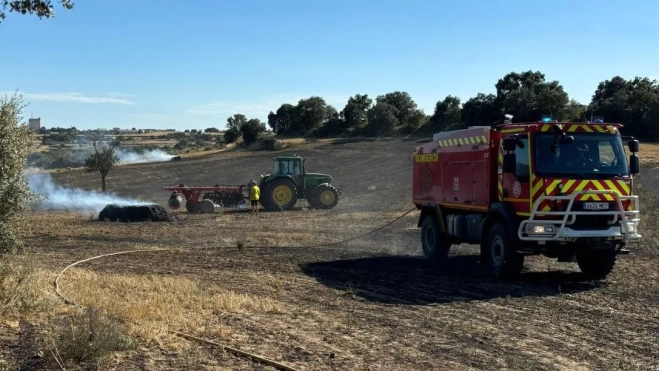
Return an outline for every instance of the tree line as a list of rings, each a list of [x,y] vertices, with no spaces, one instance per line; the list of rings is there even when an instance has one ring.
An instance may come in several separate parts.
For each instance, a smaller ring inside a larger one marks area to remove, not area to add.
[[[463,103],[458,97],[450,95],[437,102],[433,114],[425,114],[406,91],[395,91],[372,98],[365,94],[357,94],[349,98],[345,106],[339,111],[319,96],[299,100],[296,104],[284,103],[275,111],[269,112],[267,124],[278,136],[301,136],[324,137],[359,135],[364,136],[381,136],[414,134],[425,135],[441,131],[460,129],[472,126],[487,126],[503,123],[505,113],[513,115],[512,122],[537,121],[547,114],[557,120],[568,122],[586,122],[601,116],[605,121],[624,124],[622,132],[642,140],[654,141],[659,139],[659,82],[646,77],[637,77],[627,80],[619,76],[600,82],[595,89],[590,102],[583,103],[571,98],[559,81],[548,81],[544,73],[530,70],[522,72],[509,72],[495,83],[495,93],[480,93]],[[242,135],[246,142],[253,142],[265,129],[265,124],[257,119],[248,119],[241,113],[228,118],[225,140],[229,144]]]

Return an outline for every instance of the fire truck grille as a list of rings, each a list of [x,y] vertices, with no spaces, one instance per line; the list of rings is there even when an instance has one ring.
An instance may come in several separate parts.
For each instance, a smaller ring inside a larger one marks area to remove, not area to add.
[[[593,215],[577,215],[575,223],[569,226],[570,228],[580,230],[606,230],[611,226],[606,222],[614,217],[610,215],[600,215],[597,210],[590,211]],[[572,207],[572,211],[588,211],[590,210],[584,209],[585,202],[575,202]],[[616,204],[613,202],[608,202],[608,211],[612,211],[616,209]],[[567,208],[567,203],[564,203],[562,208],[564,212]]]

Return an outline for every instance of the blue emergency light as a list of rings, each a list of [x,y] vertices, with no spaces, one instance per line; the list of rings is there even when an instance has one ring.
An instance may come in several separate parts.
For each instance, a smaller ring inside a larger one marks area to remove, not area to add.
[[[549,117],[544,117],[543,116],[542,121],[546,123],[551,122],[551,118]]]

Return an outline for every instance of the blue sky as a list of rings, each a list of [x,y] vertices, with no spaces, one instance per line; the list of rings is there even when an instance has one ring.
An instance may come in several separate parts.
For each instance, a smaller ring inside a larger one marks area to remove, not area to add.
[[[373,96],[396,90],[407,90],[424,111],[431,114],[435,103],[449,94],[457,95],[464,101],[480,92],[493,92],[496,81],[510,71],[541,70],[549,80],[559,79],[572,98],[588,103],[598,82],[618,75],[628,78],[646,76],[659,79],[659,2],[646,0],[624,2],[584,0],[408,1],[342,0],[323,1],[285,0],[193,0],[184,2],[171,0],[75,0],[75,9],[68,11],[56,5],[56,19],[42,19],[10,13],[0,27],[0,92],[20,91],[29,104],[24,117],[41,117],[43,126],[75,126],[82,129],[119,127],[197,129],[212,127],[223,128],[227,117],[237,112],[266,121],[269,110],[317,94],[340,110],[349,96],[359,93]]]

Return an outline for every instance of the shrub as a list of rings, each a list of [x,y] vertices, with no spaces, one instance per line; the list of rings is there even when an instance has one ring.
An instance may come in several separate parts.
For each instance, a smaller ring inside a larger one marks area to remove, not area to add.
[[[15,95],[10,98],[5,97],[0,100],[0,254],[22,249],[22,242],[18,236],[18,232],[23,221],[23,213],[34,196],[29,188],[27,180],[23,173],[30,148],[29,144],[32,136],[27,126],[22,121],[21,115],[24,107],[21,95]]]
[[[233,143],[238,139],[240,135],[240,131],[236,128],[232,128],[224,132],[224,139],[227,144]]]
[[[127,329],[119,320],[109,317],[96,308],[88,308],[83,311],[76,312],[67,320],[53,323],[51,336],[52,354],[57,355],[59,364],[68,365],[72,363],[80,365],[94,365],[114,352],[134,349],[135,341],[127,335]]]

